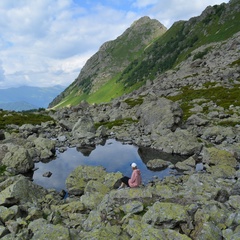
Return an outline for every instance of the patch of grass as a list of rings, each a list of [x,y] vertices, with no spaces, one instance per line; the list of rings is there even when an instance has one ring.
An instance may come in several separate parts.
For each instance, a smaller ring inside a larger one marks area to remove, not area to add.
[[[187,120],[192,114],[193,113],[189,111],[193,107],[193,103],[192,101],[196,99],[205,99],[210,102],[210,101],[214,102],[217,106],[223,107],[225,109],[226,113],[231,112],[228,108],[232,105],[236,106],[240,106],[240,84],[236,84],[231,88],[218,87],[214,87],[210,88],[211,84],[209,84],[207,89],[201,89],[195,90],[188,86],[181,89],[182,90],[181,94],[174,96],[169,97],[167,98],[173,101],[178,101],[182,109],[184,114],[183,116],[183,120]],[[204,108],[204,113],[208,113],[208,107]],[[230,122],[228,123],[226,121],[226,124],[231,124]]]
[[[215,146],[213,143],[206,141],[205,140],[204,145],[206,148],[211,148]]]
[[[84,93],[79,89],[77,90],[76,86],[72,91],[69,91],[69,94],[64,98],[62,102],[61,102],[53,108],[55,109],[62,108],[62,107],[75,106],[79,104],[84,100],[91,104],[96,103],[96,104],[105,102],[110,102],[111,100],[120,96],[126,92],[122,83],[115,81],[119,77],[117,76],[116,76],[103,85],[96,91],[95,92],[90,94]],[[129,89],[129,92],[133,90]]]
[[[41,122],[54,121],[49,115],[45,114],[42,112],[30,113],[32,112],[14,112],[4,111],[0,111],[0,129],[4,129],[8,126],[7,125],[13,124],[18,125],[20,126],[24,124],[28,124],[37,125],[43,123]]]
[[[240,66],[240,59],[237,60],[233,62],[228,66],[232,67],[236,65],[239,66]]]
[[[196,77],[200,74],[197,73],[193,73],[195,74],[185,76],[183,79],[186,79],[190,77]]]
[[[4,165],[1,166],[0,164],[0,176],[2,176],[4,172],[5,172],[7,167]]]
[[[122,82],[118,82],[117,80],[118,76],[116,76],[116,77],[112,79],[105,84],[99,89],[94,93],[91,94],[85,98],[86,101],[90,103],[101,103],[105,102],[105,103],[109,102],[114,99],[123,95],[131,92],[136,89],[138,89],[141,85],[142,87],[142,83],[138,83],[126,89]]]
[[[236,125],[240,125],[240,122],[236,122],[228,120],[224,120],[226,121],[222,121],[218,123],[218,125],[226,127],[235,127]]]
[[[78,105],[80,102],[86,99],[88,95],[86,93],[78,92],[78,88],[76,87],[71,90],[68,90],[66,95],[61,102],[56,105],[55,105],[53,109],[57,109],[65,107],[74,106]]]
[[[128,98],[130,99],[126,99],[125,102],[126,103],[130,106],[133,107],[137,105],[141,105],[143,102],[143,98],[136,98],[138,99]]]
[[[105,84],[95,92],[87,96],[86,100],[90,103],[97,103],[108,102],[115,98],[119,97],[120,96],[124,93],[124,87],[122,83],[118,82],[116,82],[116,78],[118,78],[116,77],[114,78],[113,78]]]
[[[101,126],[105,126],[106,128],[110,129],[115,126],[120,126],[124,124],[130,124],[136,122],[138,122],[138,120],[134,120],[131,118],[124,118],[126,119],[122,119],[109,122],[99,122],[94,124],[96,129]]]
[[[209,88],[213,87],[217,84],[212,82],[211,82],[207,82],[203,84],[204,87]]]

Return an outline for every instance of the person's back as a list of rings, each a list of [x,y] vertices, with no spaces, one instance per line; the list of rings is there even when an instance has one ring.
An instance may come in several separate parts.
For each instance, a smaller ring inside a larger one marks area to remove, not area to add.
[[[129,183],[128,181],[130,187],[137,187],[141,185],[142,181],[141,174],[140,170],[136,168],[136,169],[133,170],[131,178],[129,179]]]
[[[120,189],[121,189],[125,187],[129,187],[132,188],[140,186],[142,183],[142,179],[140,170],[137,168],[137,164],[136,163],[132,163],[130,166],[132,167],[132,173],[131,178],[130,178],[126,176],[125,176],[120,179],[121,183],[121,185],[117,188]]]

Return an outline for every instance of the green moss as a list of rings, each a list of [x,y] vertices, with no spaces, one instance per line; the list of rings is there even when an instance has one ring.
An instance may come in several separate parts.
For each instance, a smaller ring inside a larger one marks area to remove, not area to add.
[[[218,125],[226,127],[235,127],[236,125],[240,125],[240,122],[236,122],[227,120],[226,121],[222,121],[219,123],[218,124]]]
[[[211,82],[207,82],[202,85],[207,88],[213,87],[217,84],[212,82]]]
[[[5,165],[1,165],[3,166],[0,166],[0,176],[2,176],[4,172],[5,172],[7,167]]]
[[[186,79],[190,77],[196,77],[200,74],[197,73],[193,73],[195,74],[185,76],[183,79]]]
[[[125,102],[126,103],[130,106],[133,107],[137,105],[141,105],[143,102],[143,98],[136,98],[138,99],[128,98],[130,99],[126,99]]]
[[[122,119],[109,122],[99,122],[94,124],[96,129],[101,126],[104,126],[108,128],[109,129],[110,129],[115,126],[120,126],[124,124],[130,124],[136,122],[138,122],[138,120],[134,120],[130,118],[124,118],[126,119]]]
[[[239,66],[240,66],[240,59],[237,60],[233,62],[228,66],[232,67],[236,65]]]
[[[198,99],[203,99],[207,101],[205,102],[210,102],[210,101],[216,104],[216,105],[224,108],[226,113],[231,113],[231,110],[229,109],[230,105],[239,106],[240,106],[240,93],[239,95],[240,88],[240,84],[236,84],[234,85],[230,88],[220,87],[222,86],[216,87],[211,87],[211,83],[207,83],[204,85],[209,87],[206,89],[201,89],[195,90],[190,87],[191,86],[183,87],[181,90],[181,94],[174,96],[169,97],[167,98],[173,101],[177,101],[180,104],[184,114],[183,116],[183,120],[185,120],[193,114],[190,110],[194,106],[193,104],[193,100]],[[209,110],[208,111],[208,107],[204,107],[203,109],[203,113],[207,114]],[[227,126],[227,124],[235,124],[230,122],[225,122]]]
[[[38,112],[34,113],[28,112],[15,112],[1,111],[0,114],[0,129],[4,129],[8,126],[7,125],[13,124],[21,126],[21,125],[26,124],[30,124],[37,125],[43,123],[41,122],[54,121],[49,115],[44,113],[45,112]]]

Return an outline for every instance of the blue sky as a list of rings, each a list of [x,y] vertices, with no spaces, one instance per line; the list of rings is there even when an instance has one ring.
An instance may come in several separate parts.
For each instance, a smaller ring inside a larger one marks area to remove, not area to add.
[[[86,0],[0,0],[0,88],[4,88],[15,87],[25,85],[43,87],[48,87],[59,84],[65,86],[71,84],[77,77],[81,69],[85,63],[99,48],[106,41],[113,40],[120,35],[135,21],[144,15],[158,20],[168,28],[175,22],[179,20],[187,20],[192,17],[200,15],[205,8],[210,5],[220,4],[229,1],[219,0],[193,0],[190,5],[188,0],[106,0],[102,1]]]

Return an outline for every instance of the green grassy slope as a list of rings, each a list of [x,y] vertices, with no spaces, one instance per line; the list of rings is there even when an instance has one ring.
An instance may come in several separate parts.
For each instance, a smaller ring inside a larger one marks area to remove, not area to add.
[[[147,79],[153,80],[158,74],[175,67],[179,63],[189,57],[193,50],[207,43],[222,41],[227,39],[240,30],[240,13],[229,9],[228,6],[233,9],[240,4],[236,2],[230,5],[224,4],[214,6],[207,12],[205,17],[200,17],[194,18],[186,22],[181,21],[176,23],[162,36],[144,52],[140,59],[134,61],[124,70],[119,79],[124,84],[126,88],[140,82],[145,83]]]
[[[79,104],[83,99],[91,103],[96,103],[107,102],[126,93],[130,92],[145,84],[147,80],[154,80],[158,74],[173,68],[182,61],[188,58],[192,53],[192,51],[201,46],[212,42],[216,42],[226,40],[235,33],[240,31],[240,5],[240,1],[236,0],[226,4],[216,5],[207,9],[198,17],[193,18],[188,21],[181,21],[177,22],[163,35],[150,41],[145,47],[137,49],[136,41],[142,41],[137,32],[133,32],[134,37],[130,40],[129,36],[125,35],[110,44],[112,46],[106,49],[106,55],[111,55],[116,64],[121,64],[125,59],[129,64],[122,71],[118,72],[110,79],[95,91],[91,92],[92,82],[89,78],[82,79],[80,83],[76,80],[65,92],[60,104],[56,107],[73,106]],[[128,55],[132,48],[135,48],[135,53]],[[207,52],[201,52],[202,56]],[[106,69],[113,66],[105,66]]]
[[[141,56],[145,48],[161,35],[166,32],[166,28],[156,20],[153,20],[148,17],[142,17],[131,25],[124,33],[115,40],[104,43],[96,54],[89,59],[81,71],[77,79],[61,94],[50,105],[55,107],[66,106],[70,104],[76,105],[82,100],[86,100],[92,102],[101,102],[108,101],[123,94],[125,91],[122,83],[117,83],[116,81],[120,74],[129,63]],[[79,89],[76,92],[75,89]]]

